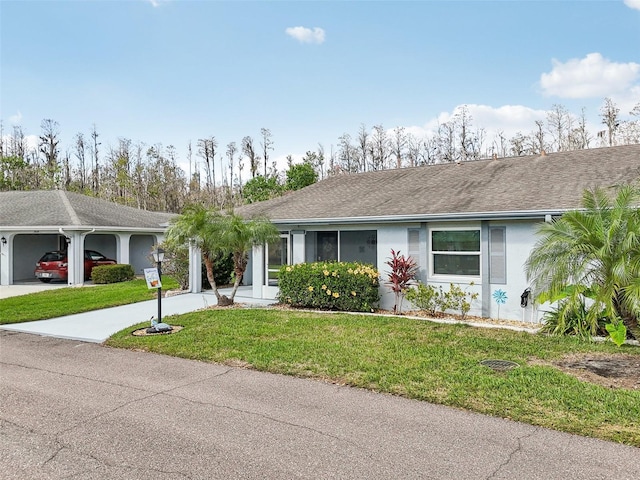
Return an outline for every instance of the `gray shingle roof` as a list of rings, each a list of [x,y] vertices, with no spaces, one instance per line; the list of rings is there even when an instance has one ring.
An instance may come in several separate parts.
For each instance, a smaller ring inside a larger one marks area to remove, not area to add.
[[[465,215],[510,214],[517,212],[553,212],[580,207],[584,189],[598,186],[611,187],[640,179],[640,145],[623,146],[562,152],[536,156],[515,157],[465,162],[458,164],[442,164],[410,168],[334,176],[282,197],[241,207],[236,211],[244,216],[266,215],[275,223],[299,223],[303,220],[322,220],[361,219],[387,217],[424,217]]]
[[[56,190],[52,191],[16,191],[0,192],[0,226],[22,227],[65,226],[97,227],[162,229],[161,225],[167,223],[173,215],[164,213],[151,212],[120,205],[100,199],[66,191]]]

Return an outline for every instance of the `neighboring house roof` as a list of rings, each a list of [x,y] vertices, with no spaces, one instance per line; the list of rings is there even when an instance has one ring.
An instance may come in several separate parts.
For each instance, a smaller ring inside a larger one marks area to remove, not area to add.
[[[0,192],[0,227],[47,227],[56,226],[72,228],[77,227],[97,228],[102,227],[131,229],[138,230],[143,229],[162,230],[174,215],[170,214],[147,211],[120,205],[100,199],[76,193],[58,190],[50,191],[14,191]]]
[[[279,198],[240,207],[235,211],[246,217],[265,215],[275,223],[313,223],[346,221],[353,222],[459,218],[523,217],[557,213],[580,207],[584,190],[595,187],[613,187],[640,179],[640,144],[615,147],[580,150],[539,155],[473,161],[353,174],[335,175],[317,183]]]

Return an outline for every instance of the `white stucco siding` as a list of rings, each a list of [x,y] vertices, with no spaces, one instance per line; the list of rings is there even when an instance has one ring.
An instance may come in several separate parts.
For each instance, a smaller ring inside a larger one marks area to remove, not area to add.
[[[499,318],[532,322],[538,322],[537,312],[533,306],[532,295],[529,299],[528,306],[524,309],[520,307],[521,296],[525,289],[530,286],[526,278],[525,263],[537,239],[535,232],[540,221],[536,222],[529,221],[499,222],[490,222],[490,226],[506,226],[506,284],[490,284],[490,315],[493,319],[498,317],[498,306],[493,297],[493,293],[498,290],[505,291],[507,298],[506,303],[500,306]]]
[[[380,291],[381,295],[380,308],[389,310],[393,309],[395,301],[394,294],[385,284],[389,271],[389,267],[385,264],[391,257],[391,250],[398,251],[403,255],[408,255],[408,228],[420,228],[420,224],[402,224],[404,225],[382,226],[377,228],[377,267],[380,274]]]

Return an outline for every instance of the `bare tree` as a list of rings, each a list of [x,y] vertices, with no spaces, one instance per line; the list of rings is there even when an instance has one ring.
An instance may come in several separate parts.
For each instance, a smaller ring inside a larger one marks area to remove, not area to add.
[[[531,140],[526,136],[524,136],[521,132],[517,132],[514,137],[509,140],[510,146],[510,154],[514,156],[522,156],[526,154],[527,149],[526,144]]]
[[[13,134],[10,139],[9,148],[9,156],[14,156],[21,159],[26,159],[26,149],[27,149],[25,136],[21,126],[13,126]]]
[[[227,146],[226,154],[228,158],[229,162],[228,164],[229,168],[229,176],[230,174],[229,183],[229,203],[232,204],[233,202],[233,193],[235,161],[235,155],[237,151],[237,146],[235,142],[230,142]]]
[[[351,142],[351,137],[348,133],[344,133],[343,135],[339,137],[338,150],[338,157],[341,170],[348,172],[353,172],[357,171],[356,158],[355,149]]]
[[[529,137],[530,144],[529,149],[530,153],[535,154],[541,154],[546,151],[545,137],[544,132],[544,123],[540,120],[535,120],[536,128]]]
[[[361,124],[358,133],[358,141],[357,141],[359,161],[359,171],[367,171],[368,160],[369,144],[369,134],[364,124]]]
[[[324,150],[324,146],[319,143],[316,158],[316,163],[314,164],[314,168],[318,173],[319,179],[323,179],[325,174],[324,167],[325,159]]]
[[[389,155],[389,141],[385,130],[382,125],[377,125],[373,127],[373,131],[371,135],[371,140],[369,146],[369,150],[371,161],[371,170],[382,170],[386,169]]]
[[[78,163],[78,177],[80,190],[84,192],[86,185],[86,147],[83,133],[78,132],[75,137],[75,155],[77,159]]]
[[[602,122],[607,128],[606,132],[599,132],[598,136],[602,139],[606,133],[608,140],[608,146],[613,146],[615,143],[615,138],[616,132],[620,124],[619,114],[620,110],[615,104],[610,97],[604,99],[604,104],[600,110],[600,115]]]
[[[577,126],[571,130],[569,138],[569,148],[573,150],[585,149],[589,148],[589,144],[591,140],[591,136],[587,130],[585,108],[582,108],[581,112],[581,116],[579,117]]]
[[[59,172],[60,167],[58,158],[59,154],[59,127],[57,122],[51,119],[44,119],[41,123],[41,128],[42,132],[39,138],[39,151],[44,157],[44,166],[49,180],[50,180],[54,186],[57,182],[56,177]]]
[[[98,140],[99,135],[96,128],[95,123],[91,132],[92,144],[91,148],[92,156],[92,188],[94,195],[98,194],[100,187],[100,177],[99,156],[99,152],[98,148],[101,144]]]
[[[269,156],[269,150],[273,150],[273,144],[272,135],[269,129],[265,128],[261,128],[262,141],[261,143],[263,151],[264,169],[264,173],[265,179],[268,175],[267,167]]]
[[[572,120],[570,114],[564,106],[555,103],[547,113],[546,117],[547,123],[547,131],[550,133],[553,140],[552,149],[555,145],[555,151],[564,151],[568,149],[568,140],[572,127]]]
[[[215,195],[216,186],[215,169],[215,157],[218,144],[214,136],[203,139],[199,139],[197,144],[198,146],[198,155],[204,160],[205,164],[206,186],[207,192],[210,194]]]
[[[405,127],[399,126],[394,128],[393,132],[393,136],[391,142],[391,147],[392,153],[395,157],[396,161],[396,168],[402,168],[403,164],[403,160],[405,156],[405,152],[407,145],[407,135],[405,132]]]
[[[249,158],[249,167],[251,175],[251,178],[255,178],[257,174],[258,169],[259,157],[256,152],[254,146],[252,137],[246,135],[242,140],[241,145],[242,153]]]

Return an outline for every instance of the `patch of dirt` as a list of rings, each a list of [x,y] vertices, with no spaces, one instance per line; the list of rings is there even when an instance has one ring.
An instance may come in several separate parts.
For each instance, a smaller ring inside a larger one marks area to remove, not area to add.
[[[533,364],[550,365],[558,368],[562,371],[584,381],[611,388],[619,388],[635,390],[640,390],[640,355],[608,354],[588,353],[590,354],[572,354],[552,363],[539,361],[531,362]]]

